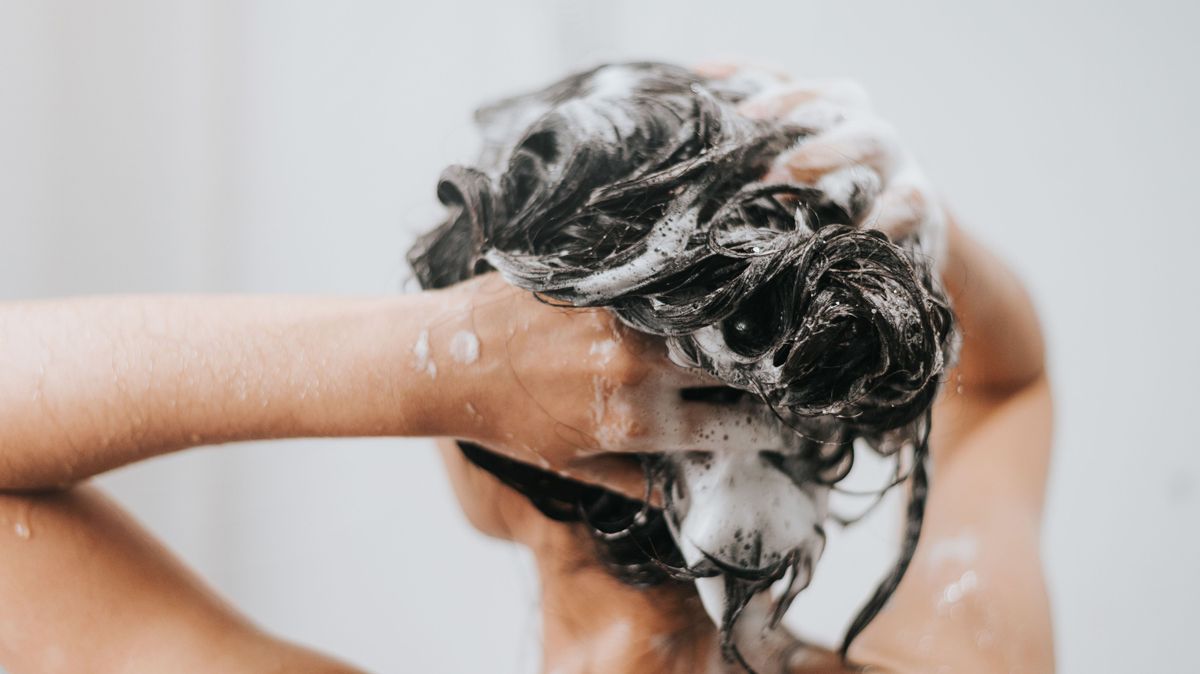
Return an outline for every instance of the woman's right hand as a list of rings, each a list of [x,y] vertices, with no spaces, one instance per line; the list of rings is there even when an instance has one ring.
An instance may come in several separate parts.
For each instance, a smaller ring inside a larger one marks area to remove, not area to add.
[[[564,472],[606,453],[748,448],[761,443],[777,443],[778,425],[759,406],[727,405],[683,400],[682,389],[722,385],[700,373],[686,371],[668,361],[664,342],[624,327],[609,310],[552,305],[506,283],[497,274],[488,274],[442,291],[453,308],[447,319],[431,327],[428,345],[414,347],[414,367],[428,371],[432,364],[450,399],[445,434],[475,441],[521,460]]]

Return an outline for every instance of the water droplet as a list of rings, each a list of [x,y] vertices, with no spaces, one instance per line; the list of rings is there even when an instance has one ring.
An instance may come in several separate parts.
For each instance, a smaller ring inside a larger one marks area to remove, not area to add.
[[[31,539],[32,533],[28,525],[24,522],[17,521],[14,526],[14,531],[18,538],[25,540]]]

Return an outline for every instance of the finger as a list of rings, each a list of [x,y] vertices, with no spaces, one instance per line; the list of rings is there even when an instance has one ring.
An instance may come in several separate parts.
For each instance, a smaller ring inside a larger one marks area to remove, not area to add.
[[[782,119],[800,108],[820,103],[830,108],[851,112],[864,112],[870,109],[870,99],[864,88],[852,80],[842,79],[812,80],[792,82],[780,86],[770,87],[742,103],[738,109],[745,115],[761,119]]]
[[[661,369],[657,379],[658,383],[673,393],[690,388],[707,388],[728,386],[722,380],[711,374],[697,369],[683,368],[672,363],[669,363]]]
[[[874,116],[851,117],[823,133],[804,139],[793,148],[776,157],[767,180],[787,180],[813,186],[823,176],[850,166],[866,167],[876,172],[885,184],[904,162],[906,158],[893,127]]]
[[[916,169],[903,171],[896,179],[878,198],[862,225],[885,232],[895,242],[915,238],[919,240],[923,251],[939,267],[944,259],[947,231],[947,223],[944,211],[929,188],[923,176]]]
[[[777,118],[782,122],[804,130],[808,136],[815,136],[826,132],[845,122],[855,113],[838,104],[822,99],[815,100],[798,106]]]
[[[647,494],[645,473],[638,458],[629,454],[613,453],[604,453],[572,459],[562,473],[569,477],[615,491],[635,500],[643,501],[648,497],[652,505],[661,505],[661,499],[655,491]]]
[[[571,458],[564,463],[553,464],[539,453],[519,452],[493,445],[484,448],[489,451],[567,478],[589,483],[616,491],[633,499],[642,500],[646,493],[644,475],[636,456],[604,454]],[[467,507],[477,502],[489,505],[504,497],[496,488],[504,488],[491,475],[467,460],[459,448],[452,441],[442,440],[437,443],[453,479],[463,482],[473,500]]]
[[[736,62],[716,60],[698,63],[693,66],[692,70],[701,76],[712,79],[722,79],[730,77],[737,72],[740,67]]]
[[[693,67],[693,71],[702,76],[711,79],[722,79],[743,78],[761,80],[764,85],[779,85],[788,81],[789,77],[785,70],[775,65],[732,59],[719,59],[711,61],[701,62]]]
[[[867,227],[885,232],[894,240],[905,238],[920,230],[922,225],[929,217],[929,202],[923,186],[908,180],[894,182],[880,194],[863,224]]]
[[[665,360],[667,356],[667,348],[664,338],[638,331],[615,319],[614,318],[613,333],[625,351],[634,355],[650,367]]]
[[[663,389],[674,389],[722,385],[720,380],[696,366],[679,348],[677,341],[672,339],[660,339],[661,348],[648,363],[654,374],[653,382]]]
[[[853,223],[859,223],[873,205],[882,188],[882,181],[878,174],[870,168],[859,165],[851,165],[823,175],[813,185],[822,193],[824,201],[835,204],[848,215]]]
[[[658,451],[670,450],[677,451],[738,451],[777,448],[781,445],[781,425],[763,405],[723,405],[698,402],[682,402],[674,405],[674,413],[668,421],[659,427]]]

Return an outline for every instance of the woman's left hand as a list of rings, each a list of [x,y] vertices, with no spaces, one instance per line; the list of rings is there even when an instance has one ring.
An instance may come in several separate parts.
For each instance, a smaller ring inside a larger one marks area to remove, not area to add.
[[[729,64],[711,64],[697,68],[702,75],[719,80],[735,78],[751,79],[762,87],[759,92],[740,103],[739,110],[751,118],[788,121],[811,132],[776,158],[765,180],[795,183],[820,189],[853,214],[858,213],[860,226],[885,231],[893,241],[919,236],[924,251],[938,263],[943,263],[947,232],[947,217],[943,206],[911,152],[902,143],[894,127],[872,110],[869,96],[858,83],[846,79],[793,80],[766,68]]]

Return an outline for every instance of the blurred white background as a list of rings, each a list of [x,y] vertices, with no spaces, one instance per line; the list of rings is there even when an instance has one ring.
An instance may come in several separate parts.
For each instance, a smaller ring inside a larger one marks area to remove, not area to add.
[[[849,76],[864,83],[884,116],[894,121],[968,227],[1003,253],[1031,287],[1048,331],[1058,404],[1058,433],[1044,544],[1062,672],[1180,671],[1198,666],[1192,632],[1200,625],[1200,461],[1193,424],[1200,376],[1195,183],[1200,146],[1199,6],[1183,2],[779,2],[530,0],[454,3],[150,0],[66,1],[0,0],[0,299],[122,292],[393,293],[401,289],[407,243],[438,219],[434,183],[443,165],[472,157],[470,111],[481,101],[608,59],[653,58],[689,63],[727,56],[777,63],[798,76]],[[270,629],[380,672],[533,672],[538,668],[537,582],[523,552],[476,535],[463,521],[428,442],[321,440],[204,449],[124,470],[102,479],[122,501],[234,602]],[[884,510],[856,532],[833,540],[816,585],[792,611],[796,623],[831,641],[890,560],[894,512]]]

